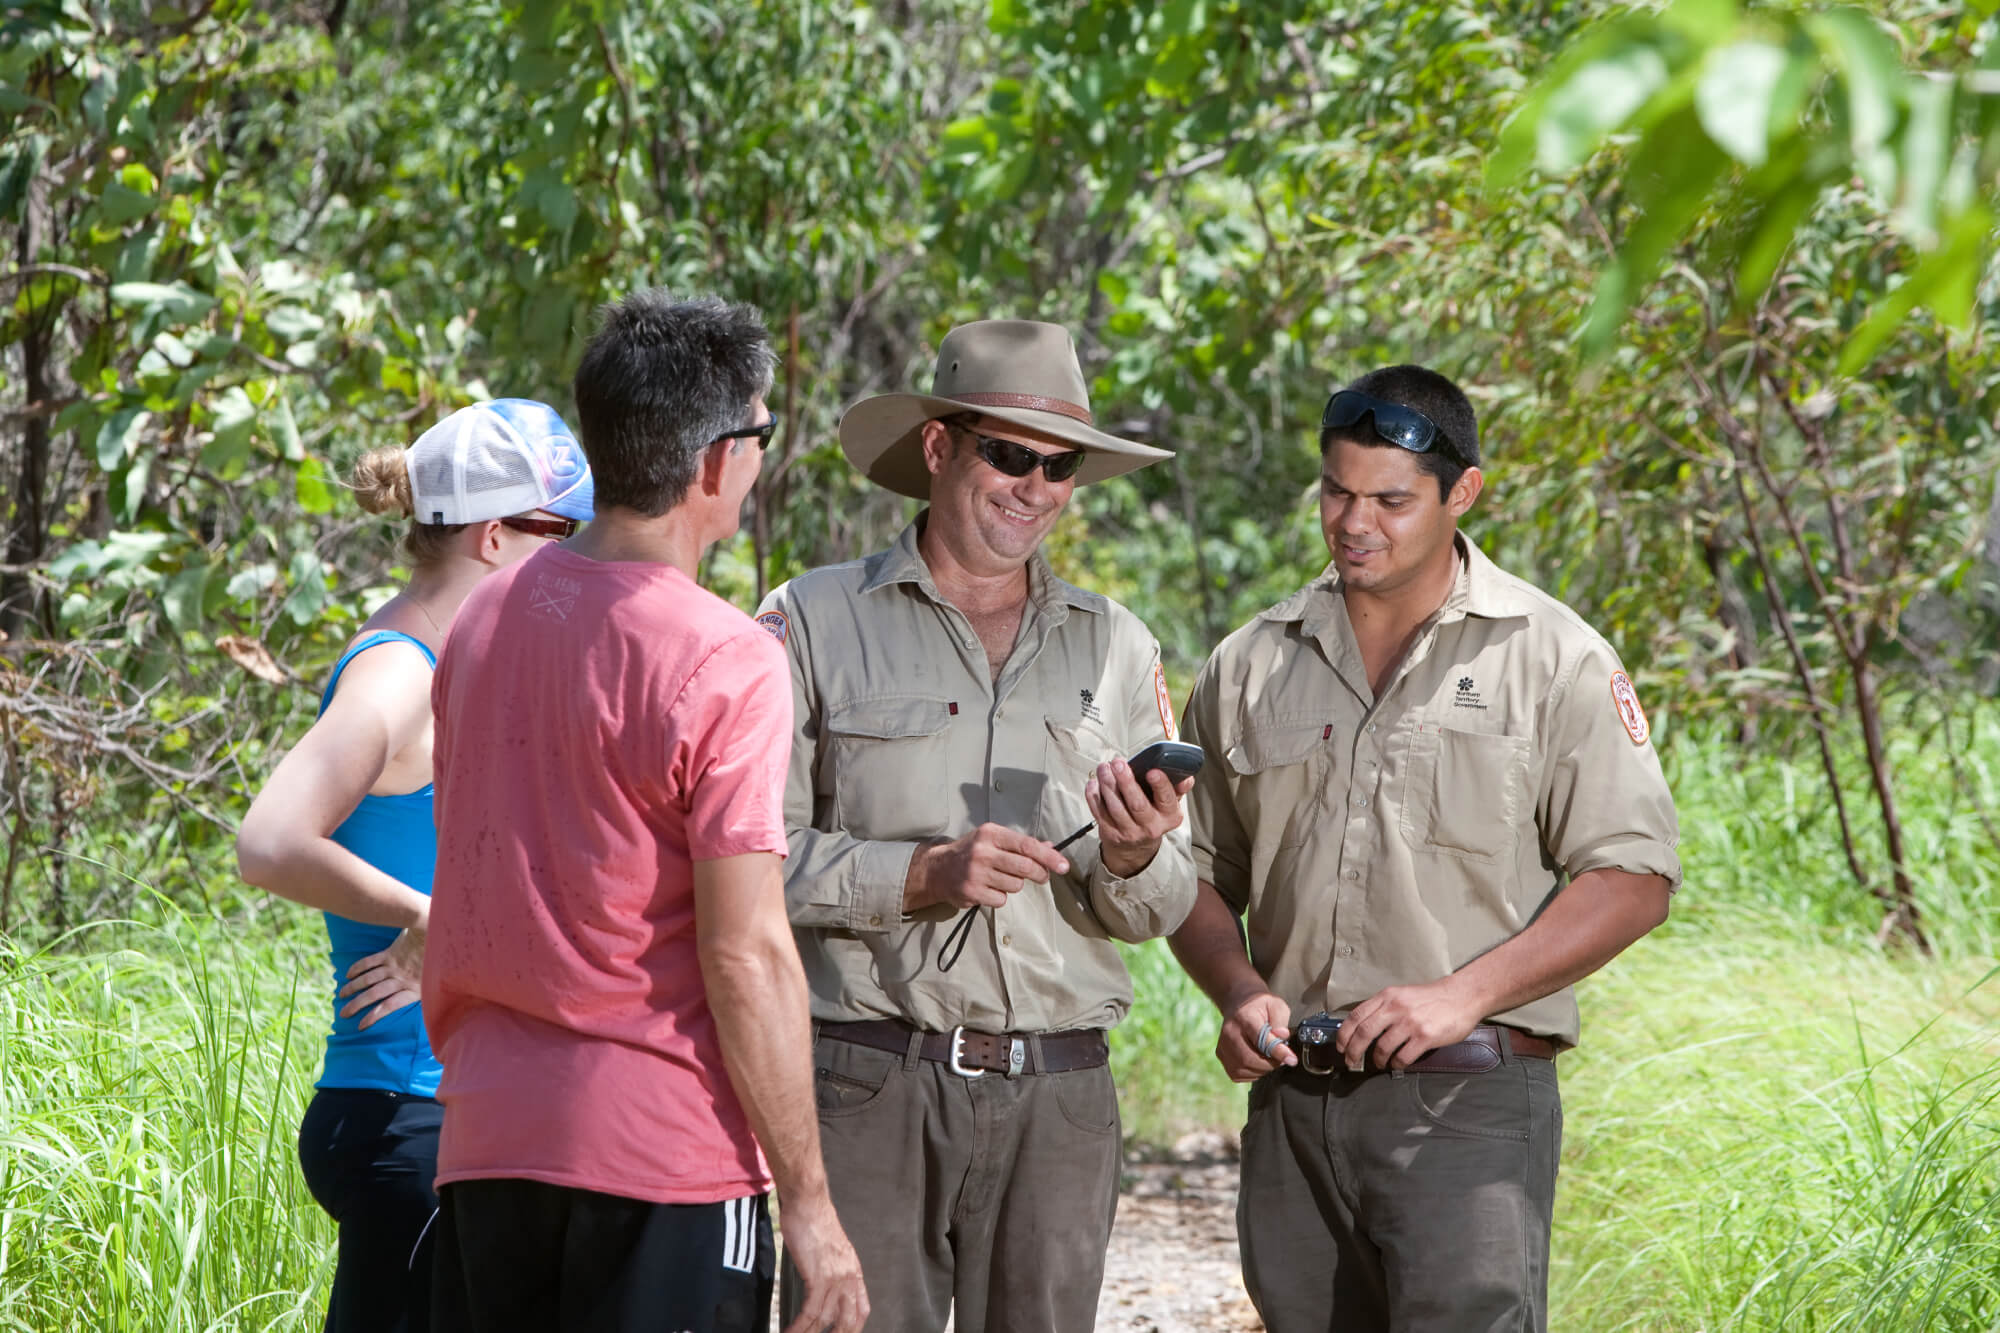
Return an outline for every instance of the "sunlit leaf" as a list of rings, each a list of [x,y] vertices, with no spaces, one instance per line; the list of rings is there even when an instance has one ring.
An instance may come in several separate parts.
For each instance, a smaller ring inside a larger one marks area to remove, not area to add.
[[[144,408],[123,408],[110,416],[99,431],[97,438],[96,459],[99,467],[108,473],[122,466],[132,453],[136,442],[152,419],[152,413]]]
[[[1766,161],[1774,94],[1791,58],[1784,48],[1763,41],[1741,41],[1709,53],[1695,91],[1695,104],[1700,124],[1713,141],[1741,163],[1755,168]]]
[[[110,298],[115,305],[135,307],[146,312],[159,311],[175,322],[189,322],[200,317],[215,306],[215,298],[199,291],[182,280],[169,283],[138,281],[114,283],[109,290]]]
[[[1841,7],[1807,18],[1806,26],[1838,70],[1853,152],[1859,158],[1866,158],[1887,138],[1895,123],[1905,78],[1893,43],[1871,16],[1858,9]]]
[[[303,459],[296,468],[295,495],[300,506],[306,513],[318,515],[331,512],[333,505],[333,494],[328,482],[326,469],[318,458],[309,456]]]

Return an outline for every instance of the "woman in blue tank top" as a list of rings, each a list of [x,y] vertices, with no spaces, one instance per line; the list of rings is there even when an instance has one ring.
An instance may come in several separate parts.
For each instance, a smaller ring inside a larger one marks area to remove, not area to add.
[[[324,912],[332,977],[325,1061],[298,1137],[302,1169],[314,1197],[338,1224],[338,1254],[325,1325],[329,1333],[401,1333],[428,1328],[429,1258],[419,1245],[435,1207],[439,1066],[431,1051],[417,1003],[436,842],[432,813],[430,676],[449,626],[460,604],[484,576],[571,532],[591,515],[592,486],[580,446],[555,411],[537,402],[505,399],[461,409],[423,434],[409,449],[377,448],[358,463],[352,484],[364,509],[413,517],[402,544],[413,566],[408,584],[371,616],[335,664],[321,698],[318,719],[274,771],[243,820],[236,847],[244,880]]]

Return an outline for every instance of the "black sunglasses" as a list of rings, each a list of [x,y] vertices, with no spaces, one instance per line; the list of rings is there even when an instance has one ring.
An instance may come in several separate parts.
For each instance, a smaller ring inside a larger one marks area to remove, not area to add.
[[[1415,409],[1374,397],[1356,390],[1344,389],[1334,393],[1326,403],[1320,428],[1322,432],[1353,427],[1364,417],[1372,417],[1374,433],[1383,441],[1413,453],[1440,452],[1455,462],[1467,466],[1473,466],[1430,418]]]
[[[739,438],[755,438],[758,442],[758,448],[762,450],[767,448],[778,426],[775,415],[769,420],[758,427],[749,427],[723,433],[710,442],[712,444]]]
[[[1077,473],[1085,458],[1084,451],[1076,450],[1046,456],[1022,444],[969,432],[975,442],[976,451],[982,459],[1007,476],[1024,477],[1039,466],[1047,480],[1052,483],[1066,482]]]

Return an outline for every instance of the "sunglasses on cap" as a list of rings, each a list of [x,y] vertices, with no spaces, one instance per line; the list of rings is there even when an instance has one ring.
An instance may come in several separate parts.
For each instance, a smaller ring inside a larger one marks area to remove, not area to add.
[[[1348,429],[1365,417],[1371,417],[1375,435],[1383,441],[1413,453],[1440,452],[1460,465],[1473,466],[1430,418],[1413,408],[1376,398],[1356,390],[1344,389],[1334,393],[1326,403],[1320,427],[1321,431]]]
[[[1085,459],[1084,451],[1075,450],[1046,456],[1020,443],[981,435],[968,431],[975,443],[976,451],[982,459],[1007,476],[1024,477],[1039,466],[1049,483],[1061,483],[1074,477]]]
[[[505,527],[528,534],[558,540],[567,539],[577,531],[579,524],[577,520],[562,518],[540,518],[520,516],[507,516],[497,520]]]

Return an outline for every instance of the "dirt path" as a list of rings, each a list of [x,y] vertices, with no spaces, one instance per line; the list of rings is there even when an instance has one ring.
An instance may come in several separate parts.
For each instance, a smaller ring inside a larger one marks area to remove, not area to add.
[[[1114,1228],[1096,1326],[1098,1330],[1224,1333],[1263,1329],[1241,1283],[1235,1228],[1237,1167],[1216,1135],[1216,1144],[1179,1145],[1181,1161],[1129,1164]]]
[[[1235,1228],[1238,1169],[1232,1141],[1213,1133],[1185,1137],[1164,1162],[1128,1158],[1095,1326],[1106,1333],[1252,1333],[1264,1329],[1241,1284]],[[775,1307],[771,1329],[778,1329]]]

